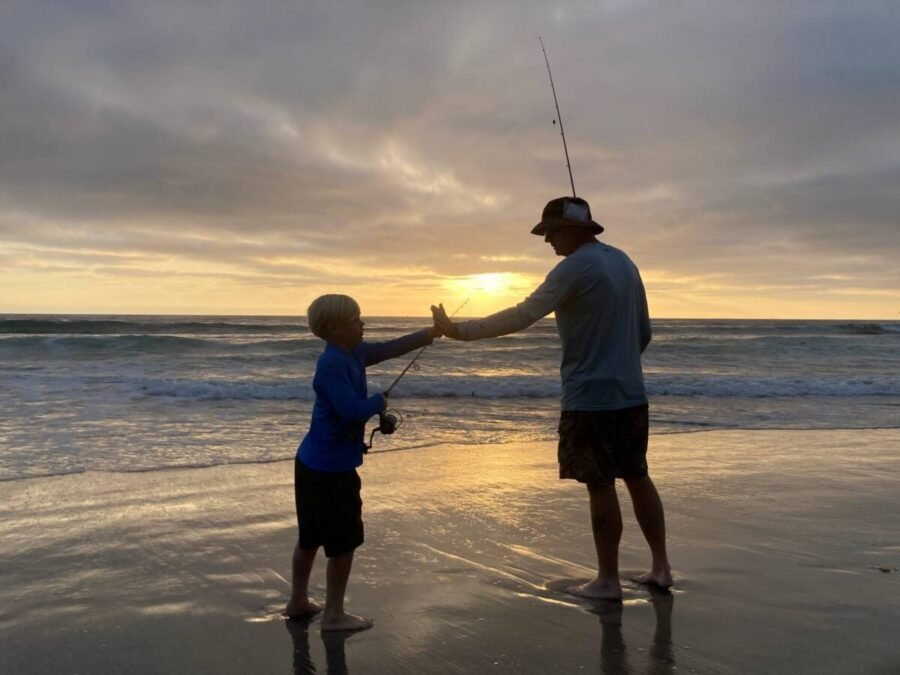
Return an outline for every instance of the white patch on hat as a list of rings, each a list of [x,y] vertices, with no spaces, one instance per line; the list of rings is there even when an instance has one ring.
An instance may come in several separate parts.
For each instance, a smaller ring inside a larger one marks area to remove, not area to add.
[[[563,213],[564,218],[581,222],[588,222],[589,220],[587,207],[571,201],[566,201]]]

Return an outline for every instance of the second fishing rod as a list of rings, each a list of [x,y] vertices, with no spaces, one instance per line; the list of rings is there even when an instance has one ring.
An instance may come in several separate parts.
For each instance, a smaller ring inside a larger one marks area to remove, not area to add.
[[[391,435],[402,425],[403,419],[402,413],[396,409],[387,409],[379,414],[379,422],[378,426],[372,429],[368,443],[364,447],[364,453],[371,449],[375,433],[380,433],[384,435]],[[387,400],[393,390],[406,373],[416,364],[419,358],[430,345],[424,345],[417,353],[414,357],[394,380],[388,388],[383,394]],[[464,308],[469,301],[467,297],[457,308],[450,317],[455,316],[458,312]]]
[[[559,122],[559,127],[563,145],[573,198],[577,198],[573,174],[563,124],[548,56],[542,37],[538,36],[549,77],[556,111],[556,118],[553,123]],[[402,424],[403,418],[399,410],[393,409],[387,409],[379,414],[379,424],[371,432],[368,444],[364,445],[364,453],[372,447],[374,434],[378,432],[387,435],[393,434]],[[425,345],[401,372],[384,393],[385,398],[389,397],[394,388],[411,367],[415,365],[419,358],[429,345]],[[454,317],[469,301],[468,297],[450,316]]]

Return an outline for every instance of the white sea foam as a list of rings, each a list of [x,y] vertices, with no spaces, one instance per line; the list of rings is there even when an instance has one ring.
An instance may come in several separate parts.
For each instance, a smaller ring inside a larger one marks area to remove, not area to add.
[[[310,382],[296,383],[269,383],[210,381],[158,380],[160,381],[148,381],[135,386],[136,392],[148,396],[181,398],[202,401],[233,400],[269,400],[274,401],[297,400],[312,400],[315,396]]]
[[[887,377],[861,379],[825,378],[772,377],[673,376],[647,377],[648,396],[755,398],[896,396],[900,396],[900,380]],[[428,399],[471,397],[489,399],[558,398],[562,391],[557,378],[519,376],[482,378],[476,377],[417,377],[413,375],[399,385],[394,394],[395,398]],[[143,395],[201,400],[313,400],[314,394],[310,381],[286,382],[157,380],[134,383],[135,391]],[[369,381],[370,394],[379,391],[388,381]]]

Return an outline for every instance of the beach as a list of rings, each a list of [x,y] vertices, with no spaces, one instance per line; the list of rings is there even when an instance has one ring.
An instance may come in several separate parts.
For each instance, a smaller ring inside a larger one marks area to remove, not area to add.
[[[580,675],[900,675],[900,85],[900,0],[893,2],[272,2],[4,2],[0,19],[0,675]],[[298,548],[298,495],[306,544],[327,542],[335,564]],[[341,476],[359,456],[365,542],[360,547],[356,476]],[[640,480],[599,486],[611,470]],[[632,509],[631,487],[653,554]],[[645,443],[652,486],[642,475]]]
[[[900,673],[900,648],[894,636],[900,617],[900,525],[895,491],[900,475],[900,430],[725,430],[652,436],[649,465],[665,504],[676,586],[670,595],[627,583],[622,605],[583,601],[558,590],[570,579],[588,579],[594,563],[584,487],[558,478],[553,442],[438,446],[372,454],[361,469],[367,542],[358,551],[348,591],[347,610],[375,618],[374,629],[357,634],[321,636],[317,622],[285,622],[279,615],[288,595],[291,551],[296,533],[290,461],[129,472],[92,472],[0,482],[0,673],[473,673],[496,672],[547,673]],[[649,556],[622,490],[625,531],[620,552],[623,575],[643,571]],[[313,598],[324,596],[324,559],[319,559],[311,581]]]

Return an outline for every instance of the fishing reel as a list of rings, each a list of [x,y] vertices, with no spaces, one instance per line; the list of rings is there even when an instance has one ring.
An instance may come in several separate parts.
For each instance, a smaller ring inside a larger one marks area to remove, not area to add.
[[[377,427],[373,428],[370,437],[369,442],[364,448],[364,454],[372,447],[375,432],[379,432],[385,435],[391,435],[402,425],[403,419],[402,415],[399,410],[390,409],[379,413],[379,423]]]
[[[384,435],[388,435],[393,434],[400,425],[402,421],[399,411],[392,410],[390,411],[385,411],[379,415],[379,425],[376,430],[380,432]]]

